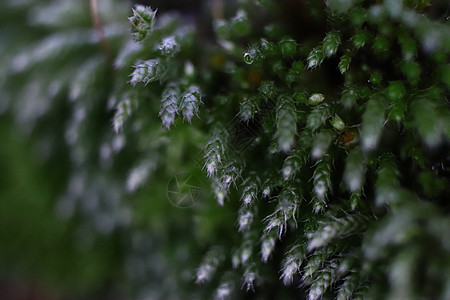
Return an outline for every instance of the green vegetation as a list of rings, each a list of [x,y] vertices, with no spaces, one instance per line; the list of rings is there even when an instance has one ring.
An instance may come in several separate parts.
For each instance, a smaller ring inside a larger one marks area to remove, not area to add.
[[[4,141],[1,154],[0,265],[4,276],[31,278],[63,293],[77,292],[80,296],[101,298],[113,292],[121,299],[334,299],[444,299],[450,298],[450,155],[450,112],[448,98],[450,87],[450,31],[446,1],[364,1],[358,0],[298,1],[207,1],[192,11],[172,0],[173,11],[136,4],[133,9],[121,1],[99,1],[98,8],[74,1],[21,1],[0,3],[1,120],[0,133]]]

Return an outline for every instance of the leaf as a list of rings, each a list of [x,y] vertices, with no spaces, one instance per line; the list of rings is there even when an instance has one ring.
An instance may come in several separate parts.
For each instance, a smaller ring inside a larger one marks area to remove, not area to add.
[[[376,149],[378,143],[381,136],[384,125],[386,120],[385,115],[388,104],[387,100],[383,95],[378,93],[371,96],[366,105],[366,108],[362,116],[361,131],[360,133],[362,149],[365,152]]]
[[[182,113],[184,118],[189,122],[191,122],[191,120],[194,115],[198,115],[199,105],[203,103],[201,99],[202,99],[202,95],[199,87],[195,85],[192,85],[188,87],[188,88],[183,94],[181,98],[180,107],[179,105],[180,110]]]
[[[276,136],[278,140],[278,145],[280,150],[286,152],[290,150],[293,147],[296,134],[297,134],[297,113],[294,100],[290,97],[283,95],[281,95],[278,100],[276,111],[276,117],[277,123]]]
[[[177,114],[180,100],[180,92],[178,86],[174,83],[169,83],[165,89],[162,94],[161,106],[159,114],[163,124],[167,129],[170,129],[170,126],[174,123],[176,114]]]
[[[154,29],[155,23],[156,10],[152,10],[151,7],[141,5],[137,5],[132,10],[134,16],[128,17],[131,24],[132,29],[131,30],[131,36],[136,42],[140,42],[144,40]]]

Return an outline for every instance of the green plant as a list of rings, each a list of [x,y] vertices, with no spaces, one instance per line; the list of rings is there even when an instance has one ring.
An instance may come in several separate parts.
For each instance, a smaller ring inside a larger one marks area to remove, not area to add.
[[[69,188],[58,208],[78,207],[81,222],[99,234],[120,234],[129,285],[135,298],[145,295],[149,280],[162,283],[153,297],[243,298],[256,293],[260,298],[357,299],[447,299],[450,295],[449,167],[450,113],[448,106],[450,34],[444,1],[358,1],[346,0],[279,2],[267,0],[232,2],[216,1],[205,14],[212,17],[213,32],[205,33],[205,18],[191,24],[186,16],[156,11],[148,6],[136,5],[129,17],[132,41],[118,17],[109,19],[120,28],[104,38],[111,52],[100,49],[90,60],[85,57],[90,47],[98,47],[99,39],[69,39],[68,31],[96,34],[94,29],[81,29],[78,16],[73,23],[55,23],[61,32],[59,52],[67,48],[68,67],[54,56],[55,42],[48,38],[39,43],[44,50],[24,50],[23,55],[15,53],[11,69],[0,77],[11,86],[12,99],[36,86],[42,98],[55,101],[37,117],[23,116],[23,121],[41,124],[36,130],[37,141],[45,139],[44,127],[56,136],[66,136],[64,150],[70,149],[68,177]],[[200,178],[203,190],[194,206],[186,210],[172,206],[165,196],[168,181],[179,172],[186,172]],[[73,100],[73,116],[64,133],[46,125],[60,109],[57,98]],[[25,106],[12,103],[9,112],[19,120]],[[44,62],[61,76],[41,75]],[[95,194],[100,201],[94,210],[85,207]],[[157,260],[156,266],[138,266],[138,261]],[[38,89],[55,80],[56,91]],[[29,88],[20,88],[18,81],[28,82]],[[41,6],[30,2],[28,6],[38,11]],[[161,245],[152,248],[143,239]],[[112,67],[107,55],[114,56]],[[52,158],[57,154],[43,151]],[[58,7],[51,0],[48,7]]]

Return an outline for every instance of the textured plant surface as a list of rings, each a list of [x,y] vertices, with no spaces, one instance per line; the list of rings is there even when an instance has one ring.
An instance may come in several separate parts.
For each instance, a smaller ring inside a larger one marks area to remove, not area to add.
[[[80,251],[103,254],[102,242],[117,250],[103,262],[95,262],[102,283],[86,280],[87,289],[95,289],[109,281],[125,298],[148,299],[246,299],[450,299],[450,157],[450,113],[448,99],[450,87],[450,28],[448,22],[449,5],[443,1],[362,1],[352,0],[304,1],[211,1],[192,12],[159,10],[139,4],[129,11],[125,4],[110,0],[98,7],[104,34],[91,26],[87,6],[73,1],[5,1],[0,7],[8,26],[2,30],[0,83],[2,87],[1,113],[26,135],[49,174],[58,174],[48,180],[62,195],[50,205],[74,228],[67,230]],[[174,175],[191,174],[201,185],[191,208],[179,208],[166,198]],[[24,40],[16,32],[30,35]],[[6,249],[0,257],[9,257]]]

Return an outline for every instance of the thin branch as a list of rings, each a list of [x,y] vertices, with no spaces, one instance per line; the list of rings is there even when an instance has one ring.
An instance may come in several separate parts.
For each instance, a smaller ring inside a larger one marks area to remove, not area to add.
[[[224,17],[224,5],[223,0],[213,0],[211,5],[212,15],[214,20],[223,19]]]
[[[108,43],[105,37],[105,36],[102,24],[99,17],[98,11],[97,0],[90,0],[90,10],[91,16],[95,29],[97,35],[99,39],[99,42],[103,52],[107,59],[107,60],[111,66],[112,64],[112,53]]]

